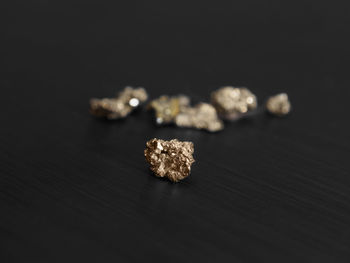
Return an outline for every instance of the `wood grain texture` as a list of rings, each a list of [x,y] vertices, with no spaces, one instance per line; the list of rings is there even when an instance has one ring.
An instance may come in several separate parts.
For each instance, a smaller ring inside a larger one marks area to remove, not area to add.
[[[165,2],[61,1],[18,1],[5,4],[2,17],[5,21],[1,26],[1,51],[0,170],[0,262],[300,262],[350,262],[350,198],[349,55],[349,7],[324,1],[277,1]],[[257,96],[260,104],[269,96],[279,92],[288,92],[294,109],[289,117],[281,119],[268,116],[261,110],[252,119],[227,124],[225,130],[217,134],[172,127],[156,128],[149,113],[141,110],[122,121],[106,122],[91,117],[87,111],[89,97],[110,96],[125,85],[143,85],[153,98],[163,94],[187,94],[197,101],[208,100],[210,91],[227,84],[249,87]],[[145,141],[155,137],[165,139],[177,138],[194,142],[196,162],[190,177],[176,185],[152,176],[143,155]]]

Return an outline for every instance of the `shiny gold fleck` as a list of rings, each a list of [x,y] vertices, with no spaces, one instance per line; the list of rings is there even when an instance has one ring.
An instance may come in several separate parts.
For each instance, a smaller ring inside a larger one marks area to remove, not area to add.
[[[257,108],[257,99],[255,95],[246,88],[241,88],[226,86],[228,87],[223,87],[211,93],[211,102],[216,109],[220,117],[229,120],[235,120],[245,115],[249,112]]]
[[[193,107],[187,107],[183,109],[183,111],[176,116],[175,121],[176,125],[180,127],[192,127],[198,129],[203,129],[207,130],[211,132],[216,132],[222,130],[224,126],[223,122],[218,118],[216,110],[213,106],[207,103],[200,103]]]
[[[148,109],[150,109],[154,110],[157,124],[166,124],[173,123],[175,119],[176,116],[181,112],[183,108],[188,106],[190,102],[190,99],[186,96],[182,95],[170,97],[166,95],[164,95],[152,101],[148,104]]]
[[[101,99],[93,98],[90,101],[90,113],[95,116],[100,117],[105,117],[108,119],[116,119],[125,117],[141,104],[146,101],[148,97],[147,93],[144,88],[138,88],[126,87],[123,91],[119,92],[115,98],[105,98]]]
[[[268,112],[274,115],[278,116],[282,116],[286,115],[290,112],[291,108],[291,104],[286,93],[282,93],[278,94],[269,98],[266,103],[266,108]]]
[[[154,138],[150,140],[146,143],[146,148],[144,152],[145,157],[150,166],[150,168],[156,176],[161,177],[166,177],[173,182],[177,182],[189,176],[191,170],[191,166],[194,161],[193,155],[194,151],[194,146],[192,142],[182,141],[175,139],[168,141],[163,140]]]

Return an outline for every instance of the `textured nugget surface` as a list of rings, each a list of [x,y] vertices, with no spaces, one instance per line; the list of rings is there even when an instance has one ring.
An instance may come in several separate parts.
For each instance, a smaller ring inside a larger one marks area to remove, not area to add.
[[[146,143],[146,149],[144,150],[144,154],[147,161],[150,165],[150,169],[153,171],[156,176],[161,177],[166,177],[173,182],[177,182],[189,176],[191,170],[191,166],[194,161],[193,155],[194,151],[194,146],[192,142],[188,142],[186,141],[182,142],[176,139],[168,141],[163,140],[154,138],[150,140]]]

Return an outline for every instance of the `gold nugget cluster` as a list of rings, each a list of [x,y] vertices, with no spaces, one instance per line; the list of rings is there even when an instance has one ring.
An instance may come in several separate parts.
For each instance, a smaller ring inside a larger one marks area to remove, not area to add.
[[[194,162],[193,154],[194,152],[194,146],[192,142],[182,141],[175,139],[168,141],[153,138],[146,143],[146,148],[144,152],[145,157],[150,166],[150,168],[156,176],[161,177],[167,177],[170,181],[177,182],[189,176],[191,170],[191,166]]]
[[[154,99],[148,103],[147,109],[153,111],[155,115],[155,120],[157,125],[167,125],[172,124],[178,127],[201,129],[211,132],[217,132],[224,129],[224,121],[233,121],[245,117],[254,113],[258,106],[257,97],[248,89],[244,87],[238,87],[226,86],[211,92],[210,103],[201,102],[192,107],[189,97],[184,95],[171,96],[163,95],[158,98]],[[104,117],[108,119],[117,119],[126,117],[136,108],[146,101],[148,97],[147,92],[142,88],[138,88],[126,87],[123,91],[119,92],[115,98],[108,98],[98,99],[94,98],[90,100],[90,113],[98,117]],[[282,93],[271,97],[267,101],[265,105],[266,111],[277,116],[285,116],[291,111],[291,105],[287,94]]]
[[[115,98],[105,98],[101,99],[93,98],[90,101],[90,110],[91,114],[100,117],[104,117],[108,119],[114,119],[125,118],[129,114],[136,108],[147,100],[148,96],[146,90],[143,88],[138,88],[126,87],[123,91],[119,92]]]
[[[184,95],[170,96],[164,95],[149,102],[147,109],[152,110],[155,114],[156,124],[161,125],[174,124],[178,127],[192,128],[206,130],[210,132],[216,132],[224,129],[224,120],[232,121],[247,116],[256,110],[258,105],[257,98],[249,89],[242,87],[235,87],[227,86],[211,92],[211,103],[201,102],[191,107],[190,98]],[[157,139],[151,139],[146,144],[146,148],[144,152],[145,157],[151,169],[157,177],[165,177],[173,182],[177,182],[189,176],[191,170],[191,166],[194,162],[193,154],[194,152],[194,146],[192,142],[182,141],[175,139],[168,141]],[[143,103],[147,101],[148,97],[146,90],[142,88],[137,88],[127,87],[112,98],[105,98],[101,99],[93,98],[90,101],[90,111],[92,115],[109,119],[117,119],[124,118]],[[291,104],[286,93],[281,93],[269,98],[265,104],[265,108],[268,113],[278,116],[286,116],[291,110]]]

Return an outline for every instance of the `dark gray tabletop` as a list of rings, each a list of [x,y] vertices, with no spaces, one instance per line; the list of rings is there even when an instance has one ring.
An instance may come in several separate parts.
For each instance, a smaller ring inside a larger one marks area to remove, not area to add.
[[[2,3],[0,82],[1,91],[0,134],[0,262],[294,262],[350,262],[350,220],[349,35],[350,19],[348,5],[327,1],[97,1],[29,1],[19,0]],[[155,127],[151,113],[141,109],[122,121],[109,122],[95,119],[87,113],[89,98],[111,96],[126,85],[144,86],[152,98],[165,94],[188,94],[196,102],[209,100],[210,92],[224,85],[246,86],[256,94],[261,106],[268,96],[281,92],[288,92],[293,106],[293,114],[281,119],[268,116],[261,110],[249,119],[227,124],[225,130],[216,134],[172,127]],[[194,142],[196,160],[190,177],[176,184],[153,177],[143,156],[144,143],[153,137],[165,139],[177,138]]]

